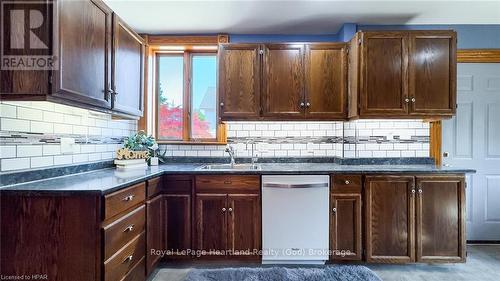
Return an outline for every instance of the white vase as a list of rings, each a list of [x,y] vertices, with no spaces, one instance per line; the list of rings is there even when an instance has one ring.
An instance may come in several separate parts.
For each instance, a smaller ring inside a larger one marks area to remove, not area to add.
[[[153,166],[158,166],[159,164],[159,158],[157,157],[151,157],[150,160],[150,165]]]

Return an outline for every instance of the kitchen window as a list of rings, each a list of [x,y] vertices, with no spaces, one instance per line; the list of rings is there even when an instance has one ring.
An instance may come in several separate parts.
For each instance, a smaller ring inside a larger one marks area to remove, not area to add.
[[[217,57],[215,52],[193,52],[183,51],[181,52],[165,52],[156,54],[156,71],[157,123],[157,140],[167,142],[215,142],[219,141],[217,107]]]

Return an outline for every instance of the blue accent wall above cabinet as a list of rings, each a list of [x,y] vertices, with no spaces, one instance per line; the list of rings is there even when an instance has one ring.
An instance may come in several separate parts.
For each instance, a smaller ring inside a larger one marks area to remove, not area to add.
[[[500,48],[500,25],[358,25],[356,30],[423,30],[434,29],[432,30],[441,29],[452,29],[456,31],[458,40],[457,47],[459,49],[479,49]]]

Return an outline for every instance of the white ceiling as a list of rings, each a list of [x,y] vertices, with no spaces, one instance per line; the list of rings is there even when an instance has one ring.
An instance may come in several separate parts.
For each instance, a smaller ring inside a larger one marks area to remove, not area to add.
[[[336,33],[343,23],[374,24],[500,24],[500,0],[490,1],[411,1],[407,0],[393,1],[358,0],[344,1],[314,1],[310,0],[294,1],[266,1],[250,0],[214,1],[128,0],[105,0],[108,5],[138,32],[156,34],[206,33],[281,34],[327,34]]]

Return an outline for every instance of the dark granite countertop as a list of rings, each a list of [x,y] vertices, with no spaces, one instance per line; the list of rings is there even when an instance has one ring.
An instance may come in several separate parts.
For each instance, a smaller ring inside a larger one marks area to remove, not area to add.
[[[36,195],[50,193],[60,193],[64,195],[74,193],[84,193],[107,194],[125,187],[163,174],[321,174],[344,173],[383,174],[391,173],[426,174],[433,173],[448,174],[455,174],[474,173],[475,171],[471,169],[456,168],[450,167],[437,167],[433,165],[345,165],[329,163],[268,163],[260,164],[261,169],[257,170],[212,170],[200,169],[206,164],[200,164],[192,163],[190,164],[169,164],[150,167],[144,171],[140,170],[125,172],[119,171],[113,168],[103,169],[24,183],[0,187],[0,192],[5,195],[14,192],[21,192]]]

